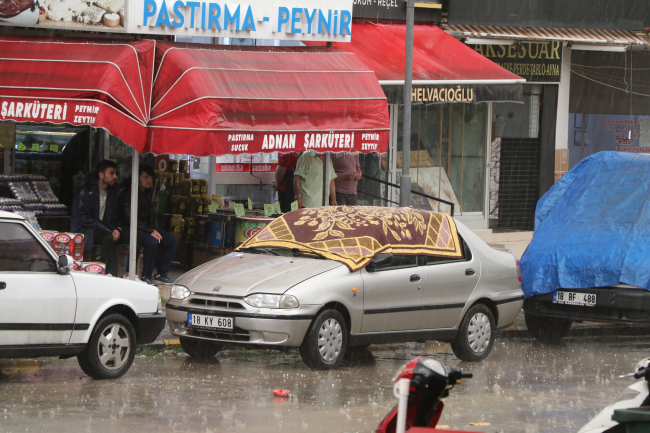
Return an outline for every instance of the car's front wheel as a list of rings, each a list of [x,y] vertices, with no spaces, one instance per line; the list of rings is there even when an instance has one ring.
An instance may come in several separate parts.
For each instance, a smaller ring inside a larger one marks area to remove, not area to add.
[[[306,335],[300,348],[300,355],[306,365],[312,369],[317,370],[324,370],[333,369],[339,367],[343,361],[347,346],[348,336],[348,330],[344,319],[341,313],[333,308],[320,313],[312,323]]]
[[[206,361],[212,358],[222,349],[222,345],[206,340],[183,337],[180,337],[179,340],[184,351],[191,357],[197,360]]]
[[[495,338],[495,322],[494,317],[490,309],[486,305],[478,304],[470,308],[463,319],[460,326],[458,335],[455,341],[451,343],[452,350],[457,357],[463,361],[470,362],[478,362],[486,358],[492,349]]]
[[[133,326],[127,318],[119,314],[111,314],[100,319],[96,325],[85,349],[81,354],[77,355],[78,362],[82,370],[89,376],[95,379],[116,379],[122,376],[128,371],[134,360],[137,340],[136,334]]]

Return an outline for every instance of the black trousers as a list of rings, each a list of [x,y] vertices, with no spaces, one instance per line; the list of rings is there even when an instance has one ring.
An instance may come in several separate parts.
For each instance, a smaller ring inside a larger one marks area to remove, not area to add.
[[[95,230],[93,236],[95,245],[99,246],[100,252],[99,261],[106,264],[106,273],[116,277],[117,271],[117,266],[116,251],[117,243],[113,241],[112,233],[98,230]]]

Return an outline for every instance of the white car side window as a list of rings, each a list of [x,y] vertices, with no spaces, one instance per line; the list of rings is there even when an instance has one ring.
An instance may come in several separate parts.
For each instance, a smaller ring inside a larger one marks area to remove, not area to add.
[[[377,266],[372,270],[376,272],[380,271],[405,268],[417,267],[417,256],[411,255],[412,256],[400,255],[394,255],[393,258],[392,263],[385,265]]]
[[[53,258],[25,227],[21,224],[13,223],[0,222],[0,272],[57,272],[56,264]]]

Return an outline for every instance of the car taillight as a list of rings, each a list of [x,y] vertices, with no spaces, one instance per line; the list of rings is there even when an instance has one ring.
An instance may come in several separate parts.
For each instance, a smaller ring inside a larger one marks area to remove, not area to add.
[[[520,282],[522,281],[521,272],[519,264],[519,262],[517,259],[516,263],[516,267],[517,271],[518,281]]]

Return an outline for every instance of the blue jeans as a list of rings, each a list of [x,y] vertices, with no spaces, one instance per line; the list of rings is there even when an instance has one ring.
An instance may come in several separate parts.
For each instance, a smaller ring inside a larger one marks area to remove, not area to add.
[[[150,233],[142,229],[138,229],[138,244],[142,246],[144,250],[143,255],[143,271],[141,277],[151,279],[153,273],[156,257],[157,250],[159,246],[163,248],[162,256],[158,268],[158,274],[167,274],[170,270],[172,262],[178,246],[178,239],[166,231],[158,230],[158,232],[162,237],[160,244],[157,239],[153,237]]]

